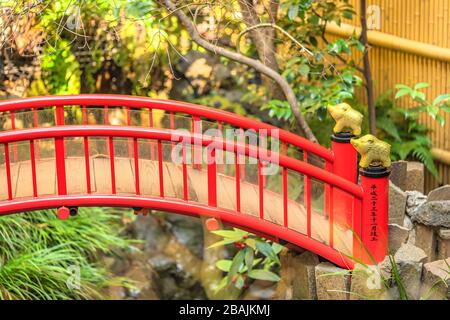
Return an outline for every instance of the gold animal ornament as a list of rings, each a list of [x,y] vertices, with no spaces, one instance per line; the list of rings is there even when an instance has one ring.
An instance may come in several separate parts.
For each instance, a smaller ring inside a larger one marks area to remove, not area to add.
[[[380,164],[384,167],[387,168],[391,166],[390,152],[391,148],[390,144],[380,140],[371,134],[367,134],[362,137],[358,138],[352,138],[350,142],[361,155],[360,167],[367,168],[371,165],[376,165]]]
[[[343,129],[350,129],[352,134],[358,136],[361,134],[361,126],[363,115],[359,112],[355,110],[349,105],[346,103],[341,103],[333,106],[331,105],[326,106],[328,111],[332,117],[336,122],[336,124],[333,129],[333,133],[338,133],[347,132]]]

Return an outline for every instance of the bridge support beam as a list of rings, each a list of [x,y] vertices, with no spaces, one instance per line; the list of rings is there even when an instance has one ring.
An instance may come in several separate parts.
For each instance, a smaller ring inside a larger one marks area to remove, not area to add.
[[[363,262],[370,265],[381,262],[387,254],[388,242],[388,205],[389,183],[389,177],[390,171],[382,166],[377,166],[360,169],[361,183],[364,193],[362,203],[361,227],[362,233],[360,236],[363,247],[360,257]]]
[[[331,147],[334,154],[333,173],[353,183],[357,183],[358,171],[358,162],[357,164],[358,157],[357,152],[350,142],[350,139],[355,137],[353,134],[343,132],[345,133],[339,133],[331,135],[332,143]],[[334,189],[332,193],[332,207],[328,209],[333,211],[332,217],[333,215],[334,222],[346,227],[352,226],[352,215],[353,207],[352,209],[353,198],[352,196],[338,189]],[[328,197],[331,197],[327,191]]]

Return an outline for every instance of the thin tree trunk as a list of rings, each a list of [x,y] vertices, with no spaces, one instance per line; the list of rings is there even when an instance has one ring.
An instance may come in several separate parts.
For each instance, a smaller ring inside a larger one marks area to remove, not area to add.
[[[274,42],[275,36],[275,29],[270,27],[266,28],[261,28],[255,29],[249,32],[250,37],[255,45],[258,56],[260,61],[267,66],[277,72],[279,72],[279,67],[276,59]],[[251,0],[239,0],[239,4],[241,9],[243,19],[248,29],[262,23],[257,13],[254,8],[253,1]],[[263,82],[272,98],[283,99],[283,94],[277,83],[270,78],[263,75]],[[278,9],[278,1],[272,0],[268,8],[267,8],[272,23],[276,23],[276,17]]]
[[[364,68],[363,73],[365,79],[367,95],[368,103],[369,126],[369,130],[371,134],[376,135],[376,114],[374,98],[373,85],[372,77],[369,58],[369,47],[367,33],[366,8],[366,0],[360,0],[360,11],[361,9],[360,18],[361,26],[362,28],[360,38],[360,42],[364,45],[365,49],[363,59]]]

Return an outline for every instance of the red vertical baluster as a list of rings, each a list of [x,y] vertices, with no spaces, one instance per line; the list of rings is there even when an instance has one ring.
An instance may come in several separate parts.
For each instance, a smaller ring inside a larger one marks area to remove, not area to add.
[[[64,107],[63,105],[59,105],[57,106],[56,107],[56,124],[59,125],[64,125],[65,121],[64,116]]]
[[[15,130],[16,129],[15,122],[15,112],[13,111],[10,112],[11,120],[11,130]],[[13,145],[13,158],[16,163],[18,160],[18,154],[17,145],[15,142]]]
[[[331,188],[329,184],[326,184],[325,186],[324,201],[324,213],[325,217],[329,217],[330,213],[330,212],[332,209],[330,206],[331,201],[330,196],[331,191],[330,188]],[[332,163],[326,160],[325,161],[325,170],[329,172],[333,172],[333,168]]]
[[[89,146],[88,137],[86,136],[83,138],[84,142],[84,146],[85,166],[86,181],[87,187],[87,193],[90,194],[91,192],[90,171],[90,163],[89,150]],[[87,125],[88,124],[87,115],[87,111],[86,106],[83,105],[82,108],[83,125]]]
[[[105,105],[104,108],[104,123],[105,125],[109,125],[110,124],[109,121],[109,109],[108,105]]]
[[[334,198],[333,191],[333,186],[328,184],[325,184],[324,205],[324,215],[329,218],[329,243],[330,247],[334,247],[334,217],[333,196]],[[333,171],[332,163],[328,161],[325,161],[325,170],[329,172],[333,172],[332,169]]]
[[[224,166],[223,162],[224,158],[224,151],[222,147],[221,149],[217,150],[218,152],[217,158],[219,159],[218,169],[219,173],[224,173]],[[219,137],[222,139],[224,139],[223,134],[223,129],[222,131],[223,126],[221,121],[218,121],[218,129]]]
[[[85,165],[86,180],[87,188],[87,193],[90,194],[91,192],[90,170],[90,162],[89,151],[88,136],[84,137],[84,147]]]
[[[131,113],[131,109],[130,107],[126,107],[127,119],[127,126],[131,126],[132,124]]]
[[[287,168],[283,166],[282,171],[282,175],[283,183],[282,181],[283,187],[283,205],[284,223],[284,227],[288,227],[288,185]],[[287,150],[286,143],[282,141],[282,155],[286,155]]]
[[[245,154],[241,156],[241,158],[240,162],[242,165],[240,166],[241,170],[241,177],[244,181],[245,179]],[[245,146],[246,144],[244,132],[244,131],[241,127],[240,132],[240,143],[241,143]]]
[[[112,194],[116,194],[116,188],[115,169],[115,163],[114,148],[113,137],[108,137],[109,147],[110,162],[111,176],[111,180]]]
[[[329,201],[330,203],[329,219],[329,245],[332,249],[334,246],[334,222],[333,203],[333,194],[334,188],[331,184],[329,187],[330,197]]]
[[[307,233],[308,237],[311,237],[311,184],[310,177],[306,175],[304,177],[305,180],[304,185],[304,202],[306,207],[307,213]],[[308,154],[305,150],[304,153],[304,162],[308,162]]]
[[[208,205],[211,206],[216,207],[217,205],[217,186],[216,177],[217,179],[216,170],[216,158],[215,160],[216,152],[214,148],[215,147],[209,147],[208,145],[207,160],[207,166],[208,188]]]
[[[193,157],[192,155],[193,163],[193,167],[200,170],[202,167],[202,146],[200,145],[201,141],[199,138],[194,138],[192,152],[193,150]],[[196,136],[201,135],[202,131],[201,126],[201,121],[199,117],[197,116],[192,116],[192,129],[194,136]]]
[[[87,117],[87,110],[85,105],[83,105],[82,108],[82,117],[83,125],[87,125],[88,124]]]
[[[108,105],[105,105],[104,108],[104,123],[105,125],[109,125],[109,109]],[[109,147],[107,147],[107,151],[108,155],[110,158],[110,162],[113,163],[110,151],[111,151],[111,143],[109,140]],[[110,178],[113,179],[113,177]]]
[[[155,159],[154,148],[154,142],[152,139],[150,142],[150,159],[153,160]],[[151,129],[154,125],[153,120],[153,115],[152,110],[153,109],[149,108],[149,126]]]
[[[35,155],[34,140],[30,140],[30,158],[31,164],[32,178],[33,196],[33,197],[37,197],[37,183],[36,170]]]
[[[264,219],[264,178],[262,174],[263,164],[258,154],[258,177],[259,195],[259,205],[260,219]],[[259,153],[259,147],[258,149],[258,153]]]
[[[260,133],[259,136],[259,146],[258,150],[260,150],[260,148],[263,148],[267,150],[267,149],[268,145],[268,137],[264,134]],[[263,187],[264,189],[266,186],[266,178],[268,178],[264,175],[261,176],[262,179],[261,179]],[[264,163],[265,162],[261,161],[261,169],[264,168]],[[266,150],[266,154],[268,154],[268,153]]]
[[[10,165],[9,148],[8,143],[5,143],[4,145],[5,159],[5,163],[7,179],[8,198],[8,200],[12,200],[12,189],[11,172]]]
[[[37,108],[33,108],[32,110],[33,114],[33,124],[34,128],[38,128],[39,127],[39,123],[38,114]],[[38,140],[35,147],[36,151],[36,159],[39,160],[40,158],[40,153],[39,142]]]
[[[184,200],[188,201],[188,183],[187,164],[186,144],[184,143],[183,143],[182,147],[182,151],[183,165],[182,163],[183,171],[183,194]]]
[[[235,158],[235,170],[236,188],[236,211],[239,212],[241,211],[240,198],[240,173],[239,156],[237,151],[236,149]]]
[[[138,195],[140,195],[140,189],[139,170],[139,162],[138,143],[138,139],[136,138],[133,139],[134,147],[134,156],[135,174],[136,193]]]
[[[163,169],[162,150],[162,144],[160,140],[159,139],[157,143],[158,153],[158,162],[159,176],[160,192],[160,196],[163,197],[164,197],[164,186]]]
[[[131,158],[133,151],[133,140],[132,138],[128,138],[128,157]],[[127,119],[127,126],[131,126],[132,122],[131,115],[131,111],[130,107],[126,107]]]
[[[55,140],[55,147],[56,167],[57,175],[58,195],[66,195],[67,193],[66,181],[65,164],[65,152],[64,137],[56,137]],[[59,125],[64,125],[64,106],[56,106],[56,123],[59,127]]]
[[[170,112],[170,129],[172,129],[172,131],[175,127],[175,123],[174,112]]]
[[[174,113],[172,112],[170,112],[170,122],[169,120],[170,124],[169,125],[171,130],[174,130],[175,128],[175,124]],[[175,145],[175,142],[171,142],[171,143],[172,151]]]

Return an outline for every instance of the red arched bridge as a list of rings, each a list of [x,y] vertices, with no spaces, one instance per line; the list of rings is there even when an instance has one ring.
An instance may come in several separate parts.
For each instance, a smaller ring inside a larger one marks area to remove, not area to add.
[[[343,267],[352,268],[356,262],[374,263],[384,258],[387,240],[387,178],[361,174],[361,183],[357,185],[357,154],[345,136],[335,136],[330,150],[294,134],[242,116],[211,108],[180,102],[119,95],[76,95],[16,99],[0,102],[0,215],[50,208],[89,206],[113,206],[154,209],[194,216],[207,216],[221,219],[224,223],[245,229],[281,243],[309,250]]]

